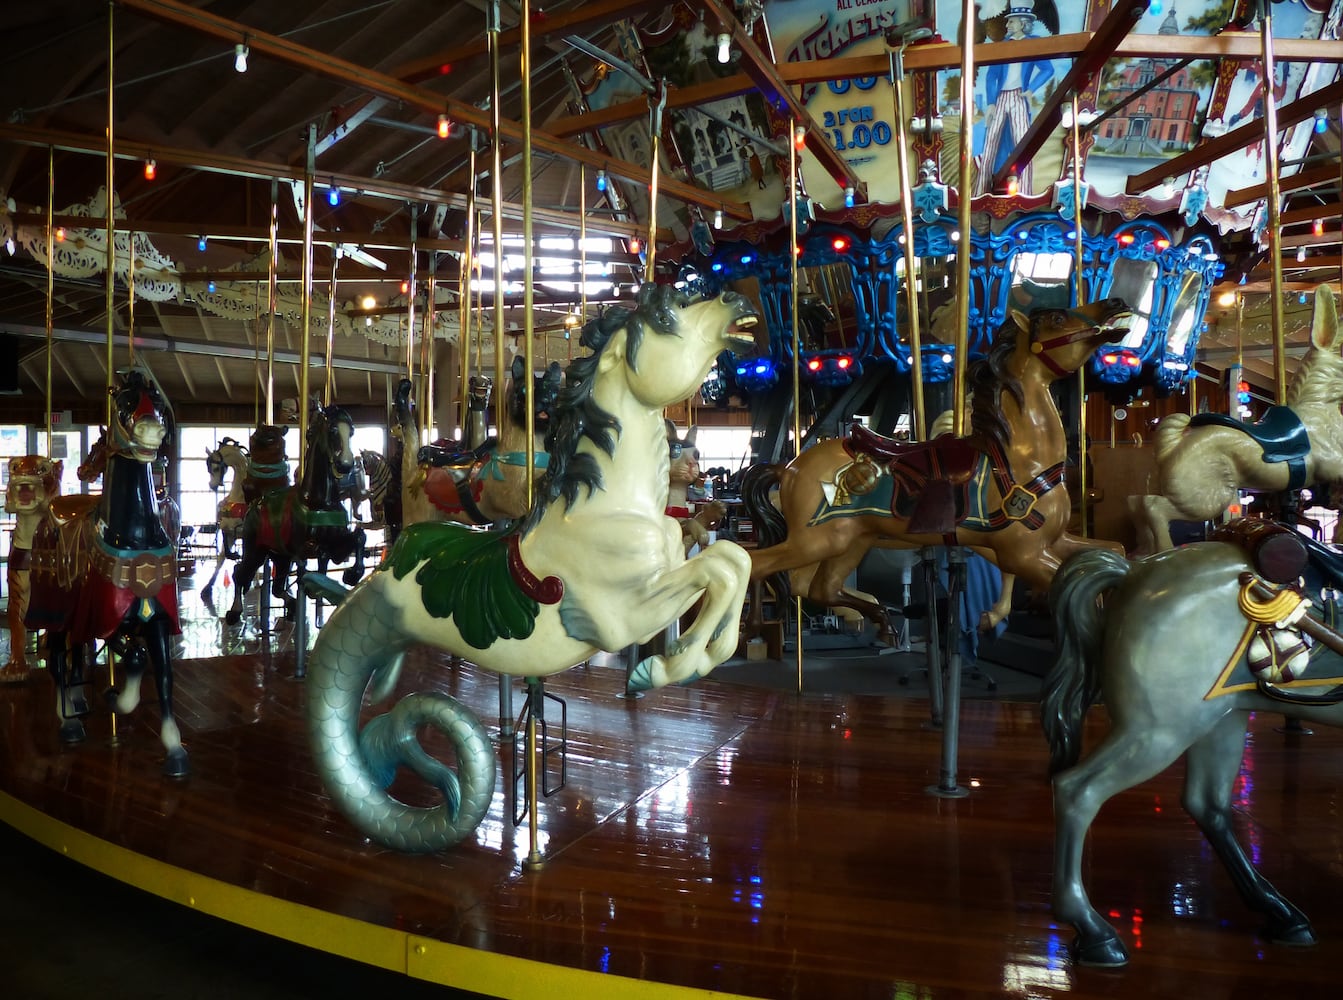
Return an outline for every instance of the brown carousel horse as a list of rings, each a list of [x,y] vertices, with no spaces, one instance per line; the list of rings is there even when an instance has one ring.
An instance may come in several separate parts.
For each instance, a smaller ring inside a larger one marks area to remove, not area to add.
[[[1170,520],[1202,521],[1217,518],[1237,499],[1238,490],[1295,491],[1313,484],[1329,484],[1343,479],[1343,359],[1338,352],[1339,334],[1334,293],[1326,284],[1315,291],[1311,344],[1288,389],[1286,405],[1270,407],[1256,424],[1246,424],[1222,414],[1175,414],[1162,419],[1155,433],[1154,444],[1160,486],[1156,494],[1130,497],[1130,509],[1139,528],[1139,552],[1171,549]]]
[[[499,438],[471,443],[468,450],[437,444],[418,449],[414,471],[407,475],[407,455],[403,455],[403,482],[412,498],[402,504],[407,524],[417,520],[446,520],[472,524],[501,524],[520,518],[529,510],[526,483],[526,408],[531,400],[533,411],[535,477],[538,481],[548,464],[543,440],[564,379],[558,362],[552,362],[541,375],[525,379],[525,360],[519,355],[512,360],[509,385],[499,417]],[[409,408],[409,387],[405,382],[397,396],[397,410],[403,441],[415,424]]]
[[[965,438],[946,437],[913,444],[886,439],[856,424],[848,438],[828,440],[805,451],[786,466],[755,466],[743,476],[743,500],[761,544],[751,553],[753,580],[788,572],[791,591],[826,606],[853,607],[889,631],[884,608],[844,590],[844,582],[872,547],[900,548],[951,545],[968,547],[1043,592],[1065,557],[1086,547],[1113,545],[1072,536],[1066,530],[1072,508],[1063,481],[1067,437],[1049,386],[1075,372],[1099,346],[1119,340],[1132,310],[1119,299],[1108,299],[1075,308],[1035,308],[1029,316],[1013,307],[987,356],[969,365],[968,378],[972,395],[971,433]],[[770,502],[770,489],[778,484],[778,507]]]
[[[161,710],[160,738],[167,754],[163,772],[172,777],[184,777],[190,770],[172,708],[172,636],[179,633],[176,580],[176,526],[165,523],[151,468],[170,439],[171,415],[156,385],[139,370],[131,370],[113,392],[114,417],[104,450],[104,488],[101,496],[60,498],[52,504],[52,516],[39,526],[33,541],[32,593],[26,621],[29,628],[43,629],[49,668],[57,685],[62,740],[73,743],[85,738],[81,715],[87,714],[85,644],[103,639],[127,669],[123,689],[115,698],[115,711],[126,715],[139,704],[141,677],[152,662]]]
[[[364,573],[365,531],[351,525],[349,514],[338,498],[338,482],[353,469],[355,457],[350,443],[354,424],[345,409],[334,405],[316,408],[308,431],[308,448],[301,482],[287,489],[271,491],[250,506],[240,529],[242,554],[235,572],[235,598],[224,619],[234,625],[241,619],[243,599],[257,570],[268,557],[275,567],[272,592],[285,603],[288,617],[294,615],[294,599],[288,596],[286,588],[290,564],[296,565],[299,590],[308,558],[327,559],[338,562],[353,557],[353,563],[342,576],[347,585],[357,583]]]

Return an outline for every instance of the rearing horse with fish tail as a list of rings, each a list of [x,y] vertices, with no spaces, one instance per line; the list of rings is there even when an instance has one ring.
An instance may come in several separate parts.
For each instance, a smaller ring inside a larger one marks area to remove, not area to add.
[[[749,557],[735,543],[718,541],[687,560],[678,521],[666,515],[669,463],[662,410],[693,394],[722,350],[745,350],[759,317],[747,299],[733,292],[697,301],[676,288],[646,283],[633,310],[613,308],[587,325],[580,342],[593,353],[570,364],[547,438],[549,463],[528,516],[507,530],[483,531],[446,521],[408,524],[377,571],[350,593],[319,632],[307,671],[309,736],[318,772],[335,803],[365,836],[396,850],[423,852],[450,846],[473,832],[489,807],[495,783],[495,753],[483,728],[469,709],[442,693],[413,693],[358,732],[365,691],[377,702],[392,693],[406,649],[417,644],[433,646],[502,675],[542,677],[568,669],[600,650],[617,651],[648,640],[695,606],[694,618],[669,648],[638,663],[630,686],[647,689],[692,680],[707,673],[733,653],[749,572]],[[445,802],[431,807],[408,806],[385,791],[402,764],[439,790]],[[433,725],[454,744],[457,772],[430,758],[418,743],[418,729]]]

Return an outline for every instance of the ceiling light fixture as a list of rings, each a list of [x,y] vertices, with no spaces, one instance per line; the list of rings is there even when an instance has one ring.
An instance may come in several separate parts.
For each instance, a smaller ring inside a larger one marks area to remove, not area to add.
[[[720,64],[725,64],[729,62],[731,57],[731,35],[726,32],[722,32],[717,37],[717,59]]]
[[[333,178],[328,188],[327,199],[330,206],[336,206],[340,205],[341,193],[339,186],[335,183]]]
[[[11,235],[5,240],[5,247],[9,255],[14,255],[16,248],[14,237]]]
[[[603,169],[598,169],[596,177],[596,188],[598,192],[604,192],[607,190],[608,184],[606,173]]]
[[[1296,260],[1299,262],[1303,262],[1306,260],[1307,256],[1306,248],[1303,246],[1298,249],[1296,256]]]
[[[151,156],[145,160],[144,167],[144,178],[151,181],[156,178],[156,162]]]
[[[805,146],[807,137],[807,128],[800,124],[795,127],[794,134],[794,145],[800,150]]]
[[[235,47],[235,54],[234,67],[236,72],[241,73],[246,73],[248,66],[248,57],[250,53],[250,49],[244,42],[240,42]]]
[[[451,122],[447,114],[445,113],[438,116],[437,130],[437,134],[440,139],[448,139],[451,128]]]
[[[1328,129],[1329,125],[1328,115],[1327,111],[1322,109],[1314,111],[1314,131],[1319,134],[1325,133]]]
[[[203,252],[207,249],[208,243],[208,238],[203,235],[198,238],[198,251]]]
[[[632,237],[628,243],[629,252],[636,255],[640,253],[642,248],[642,244],[638,237]]]
[[[855,202],[855,189],[851,186],[847,186],[844,190],[844,204],[847,209],[853,209]]]
[[[716,210],[713,217],[713,225],[714,229],[721,230],[724,222],[724,213],[721,208]]]

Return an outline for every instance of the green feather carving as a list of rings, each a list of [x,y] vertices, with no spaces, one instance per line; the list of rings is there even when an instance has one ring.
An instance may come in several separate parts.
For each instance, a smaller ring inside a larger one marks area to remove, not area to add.
[[[473,648],[486,649],[499,639],[522,639],[531,635],[539,609],[538,602],[521,591],[509,573],[505,532],[481,531],[450,522],[421,522],[408,525],[399,536],[383,566],[401,580],[418,566],[416,577],[425,610],[435,618],[452,618],[463,639]]]

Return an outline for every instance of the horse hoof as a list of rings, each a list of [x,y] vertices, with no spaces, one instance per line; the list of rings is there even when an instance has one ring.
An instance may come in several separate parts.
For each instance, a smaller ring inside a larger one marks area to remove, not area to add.
[[[648,657],[641,661],[633,668],[627,681],[627,692],[639,692],[651,690],[655,688],[653,673],[653,661],[658,657]]]
[[[1129,962],[1128,950],[1117,936],[1113,936],[1091,940],[1084,940],[1080,937],[1075,941],[1072,951],[1074,962],[1079,965],[1091,967],[1110,968],[1122,967]]]
[[[1310,924],[1303,921],[1286,926],[1278,927],[1271,925],[1265,928],[1265,934],[1272,943],[1293,947],[1309,947],[1317,944],[1317,939]]]
[[[342,573],[342,581],[348,586],[352,587],[358,583],[362,577],[362,572],[351,566]]]
[[[169,754],[164,762],[162,770],[166,777],[177,779],[188,777],[190,769],[188,756],[185,751],[180,749]]]
[[[226,613],[224,620],[227,625],[233,626],[238,624],[241,618],[241,612],[236,613],[232,611]]]
[[[84,742],[86,738],[86,732],[83,723],[77,719],[73,719],[64,721],[59,730],[59,738],[64,745],[75,745]]]

